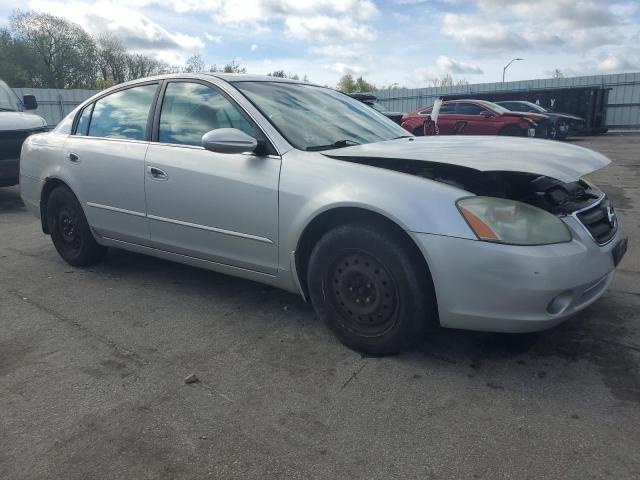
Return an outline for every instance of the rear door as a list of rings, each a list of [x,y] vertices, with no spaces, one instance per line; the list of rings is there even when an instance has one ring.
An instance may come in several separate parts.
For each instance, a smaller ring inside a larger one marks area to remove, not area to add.
[[[490,135],[495,134],[495,125],[493,121],[493,117],[483,115],[483,113],[490,113],[488,110],[477,104],[469,102],[460,102],[456,104],[456,122],[454,126],[454,130],[456,134],[469,135]]]
[[[437,120],[438,129],[440,135],[449,135],[454,134],[453,128],[456,120],[455,109],[455,103],[448,103],[444,102],[441,106]]]
[[[279,156],[266,154],[222,154],[205,150],[201,145],[202,134],[217,128],[237,128],[258,139],[263,140],[261,131],[235,102],[210,83],[191,80],[175,80],[167,82],[155,119],[156,131],[146,157],[145,185],[150,234],[153,245],[159,249],[264,273],[275,274],[277,269],[278,187],[281,160]]]
[[[78,169],[80,180],[77,193],[83,204],[90,225],[99,235],[129,242],[146,244],[149,238],[146,214],[144,187],[144,159],[148,146],[153,104],[159,84],[154,82],[134,86],[111,93],[86,106],[81,113],[73,134],[65,141],[65,155],[72,168]]]

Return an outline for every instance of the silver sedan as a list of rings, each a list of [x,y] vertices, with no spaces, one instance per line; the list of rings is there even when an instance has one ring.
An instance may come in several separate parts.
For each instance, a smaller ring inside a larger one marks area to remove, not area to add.
[[[367,353],[390,354],[412,347],[434,326],[505,332],[529,332],[553,326],[597,300],[604,293],[627,246],[608,197],[581,177],[610,163],[606,157],[584,148],[541,140],[495,137],[414,137],[368,106],[328,88],[274,78],[239,75],[197,74],[162,76],[134,81],[105,90],[82,104],[49,133],[30,136],[22,148],[20,171],[21,195],[64,260],[74,266],[87,266],[102,259],[108,247],[117,247],[267,283],[304,296],[344,344]]]

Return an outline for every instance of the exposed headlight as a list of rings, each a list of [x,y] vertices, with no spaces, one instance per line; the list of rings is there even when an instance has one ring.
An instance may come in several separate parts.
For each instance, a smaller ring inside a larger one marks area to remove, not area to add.
[[[535,245],[559,243],[570,241],[572,237],[569,229],[559,218],[550,213],[536,207],[520,202],[500,198],[476,196],[458,200],[457,207],[471,228],[480,240],[519,245]]]

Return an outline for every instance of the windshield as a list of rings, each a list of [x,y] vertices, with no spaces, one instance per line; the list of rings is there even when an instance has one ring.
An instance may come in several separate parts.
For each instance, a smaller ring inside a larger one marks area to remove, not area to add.
[[[18,98],[15,94],[8,86],[4,81],[0,80],[0,111],[21,111],[21,103]]]
[[[529,106],[539,112],[543,113],[547,112],[547,110],[539,105],[536,104],[531,102],[521,102]]]
[[[271,122],[278,131],[296,148],[303,150],[319,150],[384,141],[407,135],[407,131],[392,121],[360,102],[331,89],[304,84],[269,82],[234,82],[234,86],[240,90]]]
[[[511,111],[503,107],[502,106],[492,102],[481,100],[476,100],[477,103],[495,112],[503,114],[504,113],[509,112]]]

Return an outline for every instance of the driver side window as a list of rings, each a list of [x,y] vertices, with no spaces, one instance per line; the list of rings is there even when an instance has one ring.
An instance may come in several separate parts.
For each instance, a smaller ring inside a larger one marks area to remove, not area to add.
[[[213,88],[202,84],[189,82],[171,82],[167,86],[162,103],[158,138],[159,142],[165,143],[200,146],[203,135],[209,131],[220,128],[235,128],[241,130],[251,136],[256,137],[255,128],[229,100]]]

